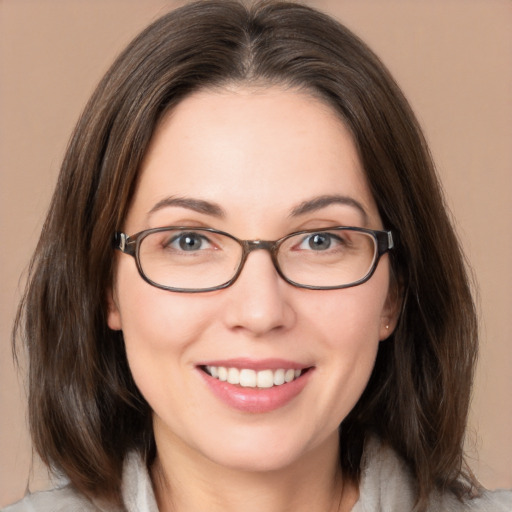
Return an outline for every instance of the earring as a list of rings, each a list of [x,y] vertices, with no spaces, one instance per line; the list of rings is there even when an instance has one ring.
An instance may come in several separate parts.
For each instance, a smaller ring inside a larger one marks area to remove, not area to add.
[[[389,325],[387,325],[385,327],[387,331],[389,329]]]

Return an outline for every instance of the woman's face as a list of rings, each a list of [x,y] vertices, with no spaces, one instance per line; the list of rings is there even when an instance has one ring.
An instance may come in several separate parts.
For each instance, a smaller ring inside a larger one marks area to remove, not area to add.
[[[337,444],[337,428],[361,396],[373,368],[379,341],[388,336],[394,326],[394,304],[388,297],[390,274],[387,256],[382,257],[372,278],[360,286],[338,290],[308,290],[291,286],[278,275],[266,250],[251,252],[237,281],[226,289],[201,293],[174,293],[151,286],[140,277],[133,257],[119,253],[109,316],[109,327],[123,331],[130,368],[139,388],[153,410],[157,449],[164,445],[230,468],[261,470],[277,469],[303,461],[319,450]],[[142,166],[140,181],[123,229],[129,236],[144,229],[174,225],[217,228],[241,239],[274,240],[294,231],[343,225],[379,229],[383,228],[350,133],[330,108],[306,93],[274,88],[237,88],[196,93],[183,100],[165,119],[156,132]],[[302,375],[289,383],[258,388],[223,382],[205,372],[205,366],[226,368],[231,376],[242,370],[245,375],[280,380],[287,370],[302,370]]]

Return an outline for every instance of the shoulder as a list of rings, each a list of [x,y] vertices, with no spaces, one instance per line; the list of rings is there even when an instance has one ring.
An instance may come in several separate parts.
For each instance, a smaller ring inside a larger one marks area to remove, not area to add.
[[[391,448],[383,444],[377,438],[370,438],[366,445],[362,462],[362,471],[360,487],[360,498],[352,512],[392,512],[413,510],[415,505],[416,485],[407,465]],[[484,491],[480,497],[462,502],[451,493],[441,494],[436,494],[432,497],[428,512],[437,512],[441,510],[445,512],[512,512],[512,491]]]
[[[99,512],[102,510],[82,495],[78,493],[68,486],[61,488],[29,494],[20,501],[1,510],[1,512],[95,512]]]
[[[111,506],[94,499],[90,500],[69,485],[65,484],[52,490],[29,494],[22,500],[1,510],[0,512],[120,512]],[[123,470],[122,487],[122,493],[125,512],[159,512],[152,488],[151,480],[142,456],[136,452],[130,452],[125,459]]]
[[[57,487],[50,490],[29,493],[21,500],[0,510],[0,512],[120,512],[119,510],[99,500],[93,498],[89,499],[81,493],[73,488],[65,478]]]
[[[380,442],[377,438],[372,437],[367,440],[361,463],[360,497],[352,512],[392,512],[413,510],[415,501],[415,487],[414,482],[405,463],[391,448]]]
[[[451,495],[437,497],[433,502],[429,511],[445,510],[448,512],[512,512],[512,490],[499,490],[495,491],[484,491],[481,496],[473,499],[462,502],[458,500]]]

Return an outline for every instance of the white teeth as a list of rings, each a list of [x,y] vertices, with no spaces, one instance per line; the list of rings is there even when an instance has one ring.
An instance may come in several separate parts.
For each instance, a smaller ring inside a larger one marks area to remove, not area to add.
[[[258,388],[269,388],[291,382],[302,375],[302,370],[298,369],[288,369],[266,370],[256,371],[252,369],[240,369],[231,367],[213,366],[206,366],[205,369],[211,376],[221,381],[226,381],[231,384],[238,385],[243,387]]]
[[[285,383],[285,370],[281,369],[279,369],[274,372],[274,385],[281,385]]]
[[[286,383],[293,381],[295,377],[295,371],[292,369],[288,369],[285,373],[285,382],[288,382]]]
[[[240,371],[240,375],[239,384],[244,387],[255,387],[256,385],[257,379],[257,375],[255,371],[251,369],[243,369],[241,370]]]
[[[217,370],[218,375],[218,379],[221,381],[226,381],[227,379],[228,373],[227,368],[223,367],[218,367]],[[213,373],[212,371],[212,375],[213,377]]]
[[[260,388],[269,388],[273,387],[274,384],[273,379],[274,381],[273,371],[271,370],[265,370],[261,371],[257,371],[257,387]]]
[[[228,368],[227,373],[227,382],[231,384],[239,384],[240,382],[240,373],[238,369],[236,368]]]

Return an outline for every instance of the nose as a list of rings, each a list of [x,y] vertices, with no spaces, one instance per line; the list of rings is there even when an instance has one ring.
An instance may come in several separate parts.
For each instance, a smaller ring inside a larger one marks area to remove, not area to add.
[[[288,296],[292,286],[285,282],[277,273],[269,253],[263,249],[249,253],[241,273],[235,283],[223,293],[229,295],[228,303],[225,312],[225,319],[230,329],[242,330],[254,337],[260,337],[268,333],[287,329],[295,322],[295,315]]]

